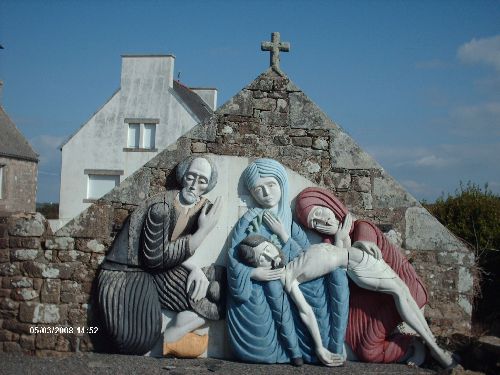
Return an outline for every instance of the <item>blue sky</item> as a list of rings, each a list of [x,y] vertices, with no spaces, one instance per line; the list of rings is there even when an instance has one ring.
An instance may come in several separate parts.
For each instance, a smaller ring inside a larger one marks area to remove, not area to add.
[[[454,192],[461,180],[488,184],[493,191],[500,193],[500,1],[182,1],[44,1],[2,0],[0,9],[0,78],[4,83],[2,105],[40,155],[38,202],[59,201],[60,144],[80,127],[119,87],[121,62],[120,55],[128,53],[173,53],[176,57],[175,73],[186,85],[217,87],[220,106],[268,67],[269,55],[260,51],[260,41],[269,40],[271,31],[281,31],[282,40],[291,42],[291,52],[282,55],[282,68],[294,82],[418,199],[433,200],[443,192]]]

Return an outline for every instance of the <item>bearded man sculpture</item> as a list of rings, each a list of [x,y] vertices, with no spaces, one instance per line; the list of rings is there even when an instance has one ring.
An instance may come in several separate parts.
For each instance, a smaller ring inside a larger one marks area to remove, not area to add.
[[[190,259],[205,238],[215,226],[221,213],[221,197],[217,198],[213,205],[202,196],[214,188],[217,182],[217,171],[213,163],[207,157],[189,157],[177,165],[177,180],[182,187],[181,191],[169,191],[151,197],[134,211],[116,238],[102,266],[98,281],[98,303],[105,327],[118,351],[123,353],[146,354],[160,338],[162,331],[162,309],[171,310],[177,313],[172,325],[166,328],[164,352],[183,357],[194,357],[204,352],[195,348],[196,337],[190,337],[192,331],[204,326],[206,319],[215,320],[223,318],[225,311],[225,297],[220,294],[225,288],[225,268],[215,265],[202,269],[195,265]],[[174,348],[189,348],[179,352]],[[185,344],[178,344],[187,339]]]

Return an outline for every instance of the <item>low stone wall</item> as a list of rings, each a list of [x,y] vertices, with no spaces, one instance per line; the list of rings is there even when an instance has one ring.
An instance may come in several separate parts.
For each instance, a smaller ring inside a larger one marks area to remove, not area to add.
[[[88,331],[92,324],[92,308],[91,295],[96,272],[103,259],[106,246],[103,242],[94,238],[90,239],[65,237],[54,237],[44,217],[38,214],[18,214],[0,217],[0,351],[10,352],[21,351],[29,354],[44,355],[63,355],[68,352],[92,350],[93,346]]]

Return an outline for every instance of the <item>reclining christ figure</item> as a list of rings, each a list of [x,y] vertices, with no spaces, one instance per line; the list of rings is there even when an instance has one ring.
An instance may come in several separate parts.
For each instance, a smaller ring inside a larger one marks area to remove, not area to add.
[[[239,245],[237,255],[241,262],[251,267],[265,267],[280,270],[279,278],[285,290],[290,296],[299,310],[300,316],[310,333],[314,343],[317,357],[324,364],[328,366],[341,366],[345,360],[342,355],[329,352],[323,345],[315,316],[312,309],[305,299],[299,288],[299,284],[312,280],[327,274],[340,267],[346,268],[348,275],[359,287],[392,295],[399,313],[405,322],[418,333],[429,348],[433,357],[445,368],[452,366],[454,361],[450,354],[439,347],[422,313],[405,284],[383,259],[380,249],[374,243],[366,241],[358,241],[348,248],[341,248],[325,243],[312,245],[289,263],[284,265],[282,261],[283,257],[278,248],[261,235],[249,235]]]

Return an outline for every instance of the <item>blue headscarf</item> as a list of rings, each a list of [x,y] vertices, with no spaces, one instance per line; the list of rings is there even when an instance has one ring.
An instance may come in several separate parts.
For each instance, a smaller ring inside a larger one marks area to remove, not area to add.
[[[254,161],[243,171],[242,175],[243,181],[248,190],[251,191],[256,185],[258,178],[272,177],[276,179],[281,190],[281,198],[278,204],[277,216],[281,221],[289,233],[291,232],[292,214],[288,202],[288,194],[289,188],[288,177],[285,168],[278,162],[272,159],[261,158]],[[254,209],[257,213],[260,218],[264,210],[265,209],[260,208]]]

